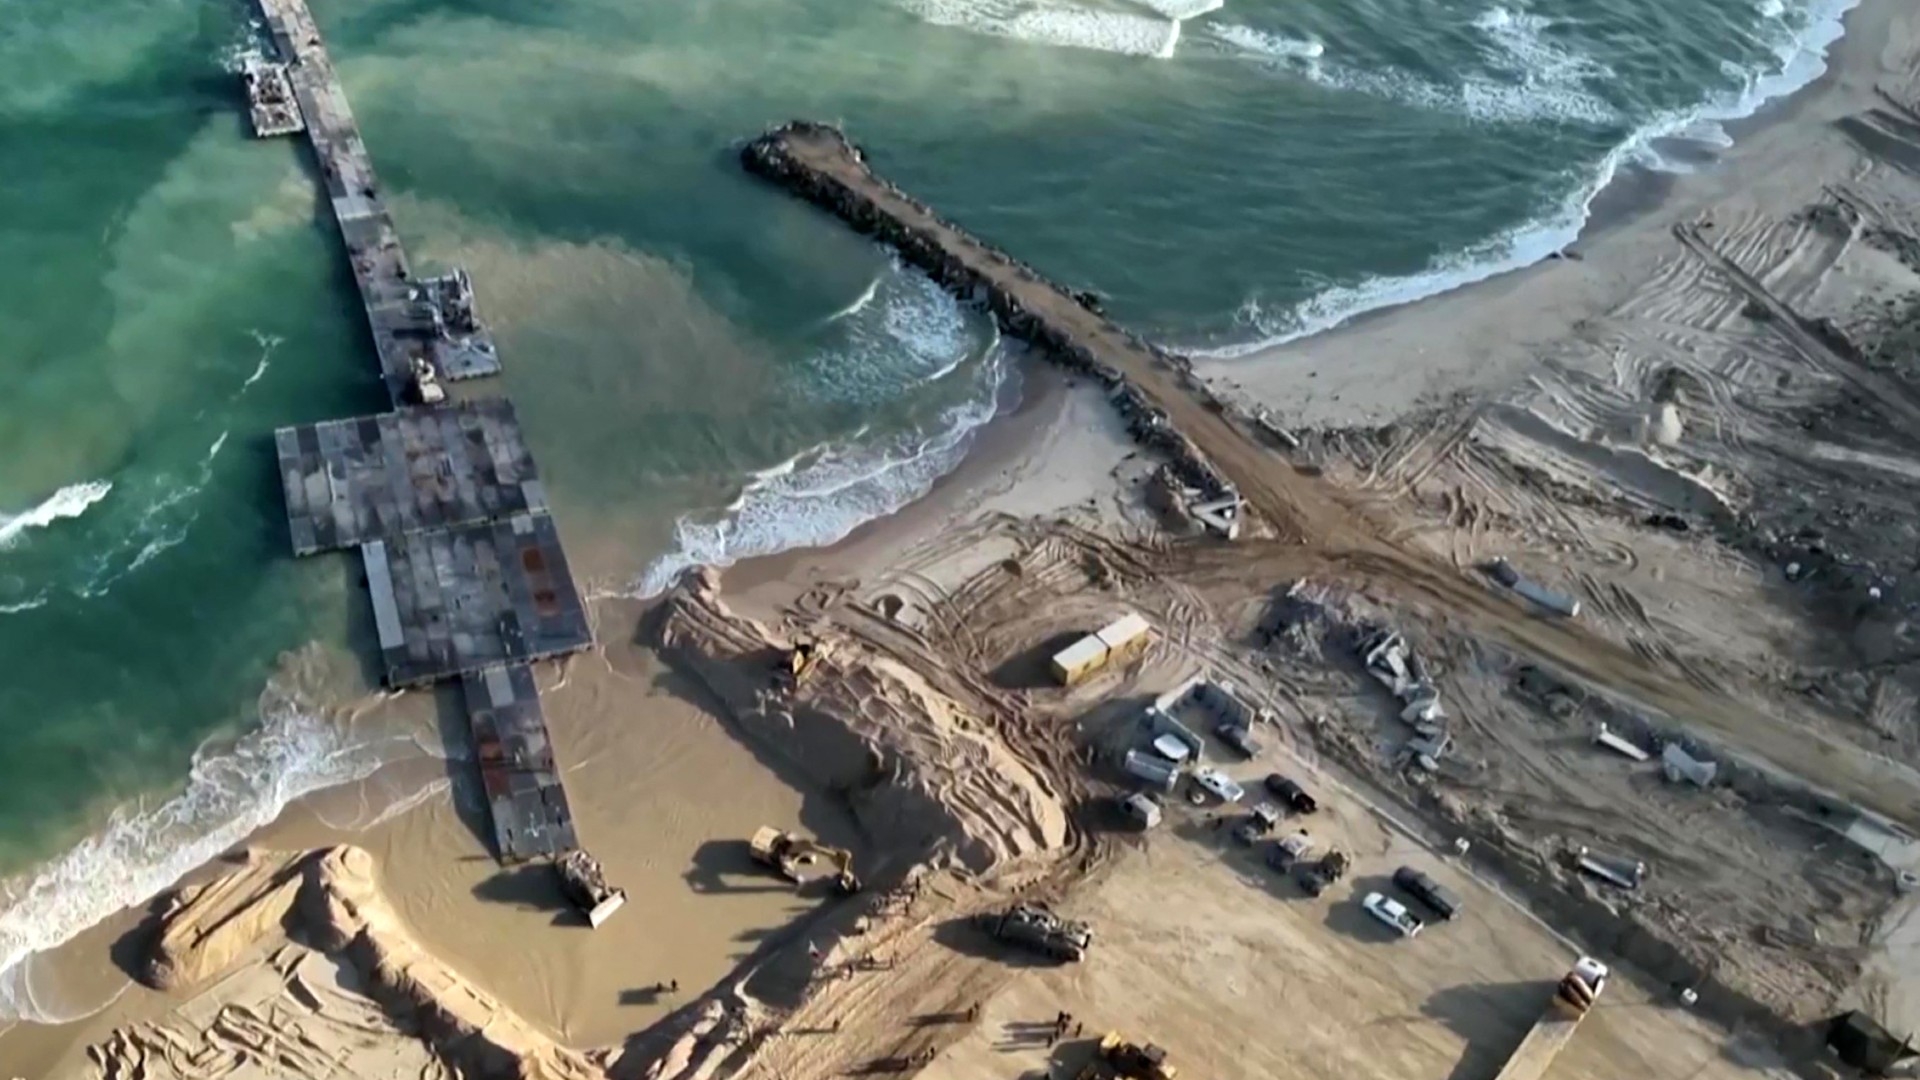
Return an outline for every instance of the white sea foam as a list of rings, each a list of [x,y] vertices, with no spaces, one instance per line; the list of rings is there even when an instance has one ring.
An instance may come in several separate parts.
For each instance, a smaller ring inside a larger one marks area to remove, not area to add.
[[[866,522],[891,515],[924,495],[937,479],[957,467],[971,445],[975,431],[995,416],[1008,367],[1003,350],[997,345],[989,351],[981,369],[982,397],[946,409],[930,434],[907,434],[880,446],[864,446],[858,434],[846,443],[814,447],[757,474],[716,521],[687,514],[676,523],[674,549],[651,564],[633,586],[633,596],[651,597],[665,590],[684,572],[698,566],[726,567],[742,559],[798,548],[832,545]]]
[[[1209,28],[1217,38],[1248,53],[1281,59],[1316,60],[1324,55],[1325,49],[1323,42],[1310,38],[1295,38],[1238,24],[1221,24]]]
[[[103,828],[31,874],[0,884],[0,1021],[16,1018],[51,1023],[64,1017],[40,1015],[20,968],[34,953],[54,948],[123,908],[139,904],[275,818],[289,802],[312,792],[364,778],[412,743],[395,737],[361,742],[301,700],[271,684],[259,702],[260,728],[227,745],[205,745],[195,754],[184,790],[152,807],[140,802],[115,810]]]
[[[1251,299],[1241,306],[1240,320],[1260,335],[1259,340],[1235,345],[1189,350],[1197,354],[1225,358],[1248,354],[1335,328],[1362,313],[1425,299],[1541,261],[1574,242],[1590,217],[1592,201],[1628,163],[1657,169],[1665,165],[1654,145],[1668,138],[1726,135],[1720,124],[1753,115],[1764,103],[1800,90],[1825,74],[1827,49],[1843,35],[1842,19],[1860,0],[1817,0],[1807,11],[1807,24],[1773,44],[1778,67],[1746,74],[1739,89],[1717,95],[1691,109],[1664,113],[1647,121],[1574,185],[1567,195],[1547,214],[1503,231],[1467,249],[1438,257],[1425,270],[1399,277],[1372,276],[1355,283],[1330,287],[1290,310],[1274,315]]]
[[[252,329],[251,334],[261,350],[255,369],[240,385],[235,394],[243,393],[262,378],[268,370],[273,353],[283,340],[281,337]]]
[[[938,381],[954,371],[974,351],[967,320],[958,303],[927,275],[905,269],[897,261],[868,288],[863,301],[835,318],[830,343],[810,356],[803,364],[803,393],[820,400],[873,405],[894,400],[912,387]]]
[[[1323,59],[1324,49],[1319,41],[1295,38],[1236,24],[1216,24],[1207,28],[1216,39],[1254,57],[1280,61],[1284,69],[1331,89],[1385,99],[1424,110],[1461,114],[1486,123],[1566,122],[1601,125],[1618,122],[1618,112],[1588,87],[1612,74],[1604,65],[1549,40],[1550,19],[1494,6],[1481,14],[1472,24],[1487,42],[1486,59],[1506,77],[1468,76],[1456,84],[1439,83],[1399,68],[1366,69]]]
[[[1144,57],[1168,58],[1174,54],[1184,18],[1218,9],[1225,0],[1142,0],[1137,10],[1106,9],[1076,4],[1038,4],[1012,0],[902,0],[905,8],[931,24],[1051,46],[1088,49]]]
[[[49,599],[46,593],[43,591],[25,600],[0,603],[0,615],[14,614],[36,609],[45,605]]]
[[[845,307],[835,312],[824,321],[830,324],[858,314],[866,308],[873,300],[881,283],[881,279],[877,276],[854,301]]]
[[[110,481],[90,481],[64,486],[41,503],[25,511],[15,514],[0,513],[0,551],[17,544],[30,530],[44,528],[60,520],[78,517],[109,494],[113,486]]]

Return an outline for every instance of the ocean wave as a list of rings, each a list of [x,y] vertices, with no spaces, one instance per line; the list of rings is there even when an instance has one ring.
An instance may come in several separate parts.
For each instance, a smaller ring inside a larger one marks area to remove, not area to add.
[[[896,259],[889,270],[870,286],[861,300],[835,317],[834,343],[815,352],[803,362],[803,393],[818,400],[855,404],[874,404],[895,400],[913,387],[939,381],[956,370],[975,349],[967,318],[956,300],[925,274],[907,270]]]
[[[1087,49],[1141,57],[1170,58],[1175,52],[1184,19],[1218,9],[1225,0],[1142,0],[1139,11],[1105,9],[1071,4],[1041,5],[1014,0],[903,0],[903,7],[930,24],[1050,46]]]
[[[1294,38],[1239,24],[1215,24],[1207,28],[1213,38],[1248,56],[1279,62],[1283,69],[1331,90],[1362,94],[1429,111],[1459,114],[1484,123],[1576,123],[1600,126],[1619,122],[1619,111],[1589,89],[1589,84],[1610,77],[1609,69],[1588,57],[1550,42],[1543,33],[1553,23],[1545,18],[1494,7],[1479,15],[1471,25],[1488,41],[1488,62],[1512,78],[1465,77],[1457,84],[1443,84],[1400,68],[1367,69],[1324,58],[1324,46],[1318,40]]]
[[[1282,313],[1269,313],[1253,298],[1243,303],[1238,318],[1259,336],[1246,343],[1187,350],[1196,355],[1223,358],[1242,356],[1333,329],[1364,313],[1425,299],[1536,263],[1574,243],[1589,220],[1594,199],[1630,164],[1655,169],[1672,169],[1656,145],[1669,139],[1730,142],[1720,124],[1751,116],[1768,102],[1809,86],[1826,71],[1826,52],[1844,34],[1842,19],[1860,0],[1818,0],[1806,13],[1807,23],[1772,44],[1778,67],[1745,73],[1738,88],[1712,96],[1690,109],[1665,111],[1644,122],[1585,174],[1547,214],[1505,230],[1466,249],[1442,255],[1421,271],[1404,276],[1371,276],[1354,283],[1332,286]]]
[[[90,481],[64,486],[44,501],[28,510],[15,514],[0,514],[0,551],[17,544],[30,530],[44,528],[57,521],[78,517],[109,494],[114,486],[108,481]]]
[[[286,804],[307,794],[367,777],[392,758],[391,747],[412,745],[400,737],[355,743],[342,728],[300,698],[270,682],[258,705],[261,727],[228,745],[205,745],[194,755],[185,790],[149,808],[144,801],[116,810],[103,828],[31,874],[0,884],[0,1022],[21,1019],[42,1023],[70,1020],[57,1006],[35,1000],[23,967],[35,953],[55,948],[116,912],[147,900],[277,817]]]
[[[236,392],[235,396],[243,393],[262,378],[267,373],[273,353],[284,340],[281,336],[264,333],[258,330],[253,330],[249,332],[261,349],[255,368],[243,381]]]
[[[955,469],[971,446],[975,431],[995,416],[1010,367],[1003,350],[996,343],[980,365],[981,396],[944,410],[931,433],[911,432],[880,446],[863,446],[858,435],[846,443],[813,447],[755,475],[717,521],[682,515],[675,525],[675,549],[651,563],[634,585],[631,594],[645,599],[665,591],[687,570],[701,566],[725,567],[743,559],[806,547],[822,547],[838,542],[864,523],[893,514],[924,495],[940,477]]]
[[[36,609],[44,606],[48,601],[49,597],[44,590],[27,599],[23,600],[0,603],[0,615],[15,614]]]
[[[824,324],[831,324],[860,313],[872,302],[881,284],[881,277],[875,277],[858,297],[848,305],[830,315],[824,320]]]

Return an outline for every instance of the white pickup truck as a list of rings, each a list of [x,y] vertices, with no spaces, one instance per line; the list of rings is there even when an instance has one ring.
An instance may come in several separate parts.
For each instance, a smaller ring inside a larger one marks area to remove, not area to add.
[[[1226,803],[1238,803],[1245,795],[1244,788],[1226,775],[1211,767],[1200,767],[1191,774],[1195,784]]]
[[[1411,938],[1419,933],[1423,926],[1422,921],[1399,902],[1377,892],[1371,892],[1361,901],[1363,908],[1376,919],[1397,931],[1402,936]]]

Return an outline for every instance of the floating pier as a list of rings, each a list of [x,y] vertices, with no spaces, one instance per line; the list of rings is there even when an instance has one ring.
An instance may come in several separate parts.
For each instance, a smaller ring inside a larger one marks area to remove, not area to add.
[[[395,407],[413,401],[431,402],[422,385],[497,374],[501,366],[490,335],[474,316],[470,283],[462,271],[426,281],[414,278],[347,100],[305,0],[257,0],[319,165],[335,219],[343,239],[369,321],[387,389]]]
[[[475,315],[471,282],[462,270],[422,281],[413,276],[341,86],[304,0],[258,0],[278,56],[250,59],[243,70],[254,130],[260,136],[306,132],[355,275],[393,411],[376,415],[282,428],[274,436],[295,555],[357,548],[363,563],[387,685],[406,688],[459,678],[493,821],[497,851],[502,861],[565,857],[579,848],[530,663],[591,647],[594,640],[531,454],[526,448],[512,402],[497,396],[450,402],[442,383],[495,374],[501,367],[491,336]]]

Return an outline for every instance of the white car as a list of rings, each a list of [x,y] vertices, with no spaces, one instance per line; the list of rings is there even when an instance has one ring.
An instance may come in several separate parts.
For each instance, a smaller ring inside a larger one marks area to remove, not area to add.
[[[1224,774],[1210,767],[1201,767],[1193,772],[1192,776],[1195,783],[1226,803],[1237,803],[1244,797],[1245,791],[1240,785]]]
[[[1191,756],[1191,749],[1187,743],[1171,733],[1160,736],[1153,741],[1152,748],[1163,757],[1176,764],[1185,763]]]
[[[1401,903],[1378,892],[1366,894],[1361,902],[1364,909],[1381,922],[1392,928],[1402,936],[1409,938],[1418,935],[1424,924]]]

